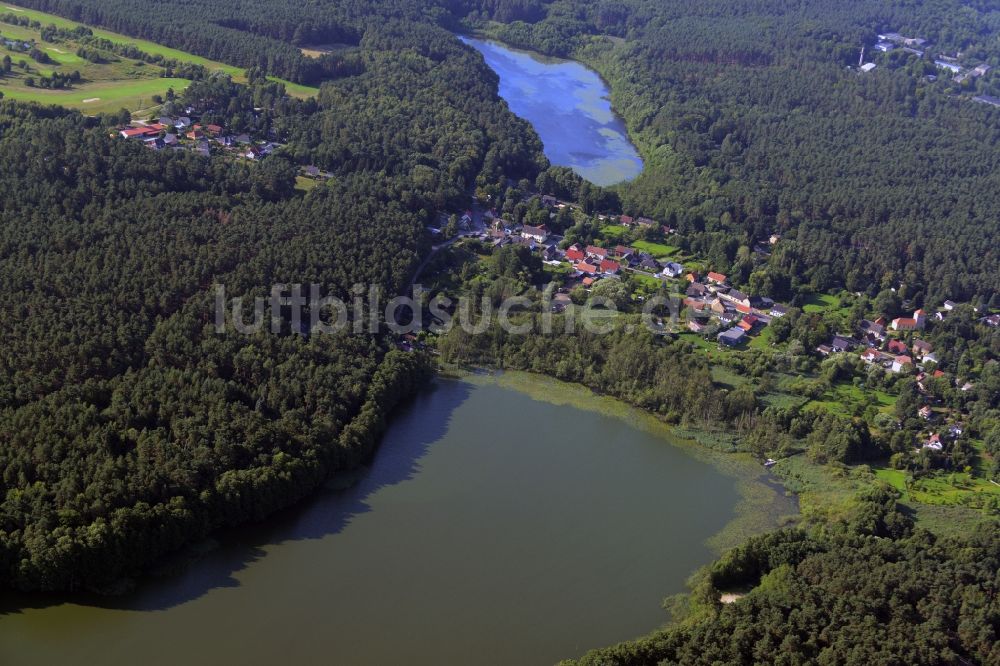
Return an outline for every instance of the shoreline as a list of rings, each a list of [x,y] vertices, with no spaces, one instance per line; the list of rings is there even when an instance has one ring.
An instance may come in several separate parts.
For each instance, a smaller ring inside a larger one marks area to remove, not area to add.
[[[783,527],[802,518],[797,496],[786,489],[780,478],[767,471],[747,453],[712,449],[694,438],[679,434],[674,426],[665,423],[652,414],[611,396],[602,395],[583,385],[570,383],[527,371],[443,368],[439,375],[440,379],[464,381],[477,385],[492,384],[520,392],[536,400],[555,405],[567,405],[622,420],[630,426],[653,435],[697,460],[707,464],[734,481],[735,488],[740,498],[734,508],[734,515],[721,530],[706,541],[706,545],[716,557],[744,542],[748,537]]]

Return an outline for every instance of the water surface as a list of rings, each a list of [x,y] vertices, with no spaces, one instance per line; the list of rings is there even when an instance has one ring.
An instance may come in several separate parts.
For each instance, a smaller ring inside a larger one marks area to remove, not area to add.
[[[369,469],[352,488],[329,490],[315,500],[260,525],[220,536],[218,546],[179,572],[142,582],[137,593],[118,599],[81,598],[62,603],[43,597],[5,597],[0,610],[0,664],[316,664],[547,664],[650,631],[666,619],[660,606],[663,595],[683,591],[686,576],[713,557],[704,541],[731,520],[738,497],[733,480],[662,439],[614,417],[540,401],[499,385],[442,380],[396,417]]]
[[[623,122],[611,109],[608,89],[596,73],[577,62],[553,59],[510,48],[497,42],[462,36],[461,40],[481,53],[487,64],[499,75],[499,93],[508,103],[512,111],[532,124],[542,140],[546,157],[555,165],[571,167],[577,173],[595,184],[606,186],[633,179],[641,172],[643,165],[637,151],[629,139]]]

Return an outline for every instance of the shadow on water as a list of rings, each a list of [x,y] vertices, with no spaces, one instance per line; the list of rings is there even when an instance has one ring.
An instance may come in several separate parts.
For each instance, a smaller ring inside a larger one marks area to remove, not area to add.
[[[451,380],[439,380],[397,411],[367,467],[336,477],[317,494],[290,508],[278,512],[263,522],[222,531],[214,539],[195,545],[168,559],[137,582],[134,590],[119,596],[102,596],[94,594],[53,595],[5,593],[0,601],[0,617],[27,609],[40,609],[68,602],[86,606],[118,610],[139,611],[165,610],[196,599],[215,589],[237,587],[241,584],[235,575],[266,555],[266,548],[290,542],[323,538],[340,533],[358,516],[370,511],[369,498],[380,490],[413,479],[420,469],[420,460],[429,452],[430,446],[446,434],[454,411],[471,395],[472,387],[468,383]]]

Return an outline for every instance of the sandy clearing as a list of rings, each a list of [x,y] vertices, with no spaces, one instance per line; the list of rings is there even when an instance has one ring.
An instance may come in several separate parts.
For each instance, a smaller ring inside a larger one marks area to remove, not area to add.
[[[733,603],[744,595],[736,593],[723,593],[720,598],[720,601],[725,604]]]
[[[100,101],[100,97],[95,97],[93,98],[89,98],[82,100],[82,103],[90,103]]]

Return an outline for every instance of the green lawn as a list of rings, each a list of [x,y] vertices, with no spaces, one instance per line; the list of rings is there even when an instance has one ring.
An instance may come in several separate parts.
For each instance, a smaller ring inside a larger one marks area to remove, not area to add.
[[[671,246],[644,240],[637,240],[632,243],[632,247],[652,255],[657,258],[666,258],[675,254],[679,249],[675,246]]]
[[[748,346],[754,349],[766,349],[770,347],[773,335],[770,327],[766,327],[752,338]]]
[[[245,82],[244,70],[238,67],[226,64],[148,41],[130,37],[91,26],[89,26],[96,37],[104,38],[117,43],[131,43],[141,50],[152,55],[160,55],[183,62],[199,64],[213,71],[223,71],[231,75],[235,81]],[[0,13],[10,12],[36,20],[45,25],[51,24],[61,28],[72,29],[82,24],[59,16],[25,8],[21,8],[11,4],[6,4],[0,9]],[[318,93],[318,88],[305,86],[280,79],[271,76],[272,80],[283,82],[289,94],[298,97],[309,97]],[[24,35],[15,35],[15,26],[0,23],[0,33],[24,37]],[[31,35],[37,40],[37,33]]]
[[[18,100],[39,102],[45,104],[55,104],[76,108],[92,113],[119,111],[123,107],[132,110],[147,108],[153,105],[151,98],[153,94],[161,94],[171,87],[178,91],[190,84],[189,80],[177,78],[150,78],[143,79],[112,81],[101,81],[79,84],[67,90],[51,90],[13,86],[6,80],[0,80],[0,91],[6,97]]]

